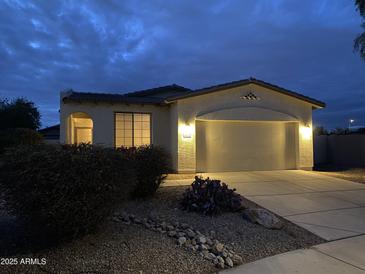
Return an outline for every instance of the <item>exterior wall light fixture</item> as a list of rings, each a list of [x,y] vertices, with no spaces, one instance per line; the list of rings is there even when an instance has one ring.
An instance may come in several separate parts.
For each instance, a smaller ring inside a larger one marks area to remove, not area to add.
[[[304,125],[306,126],[301,127],[301,134],[303,138],[304,139],[306,140],[310,140],[312,135],[312,130],[310,126],[308,125]]]
[[[184,124],[186,125],[182,125],[181,129],[182,133],[182,138],[185,139],[191,139],[193,134],[193,130],[194,131],[192,126],[188,124]]]

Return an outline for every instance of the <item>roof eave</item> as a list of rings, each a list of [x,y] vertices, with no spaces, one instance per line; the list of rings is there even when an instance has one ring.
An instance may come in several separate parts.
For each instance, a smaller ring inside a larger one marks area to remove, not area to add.
[[[283,94],[309,103],[316,108],[320,109],[326,107],[325,103],[299,94],[279,87],[274,86],[270,84],[264,83],[255,79],[254,80],[250,79],[251,80],[245,80],[239,81],[229,84],[206,89],[201,89],[202,91],[197,90],[190,93],[189,94],[185,94],[181,96],[170,97],[165,100],[168,103],[172,103],[184,99],[188,98],[207,94],[218,91],[241,86],[252,84],[256,84],[278,92]]]
[[[159,102],[150,102],[146,101],[136,102],[131,102],[127,100],[107,100],[97,99],[99,100],[91,99],[77,99],[67,98],[67,97],[62,99],[63,103],[67,104],[68,103],[76,103],[80,104],[84,102],[98,104],[96,103],[101,103],[118,104],[137,105],[162,105],[160,106],[167,104],[163,101]]]

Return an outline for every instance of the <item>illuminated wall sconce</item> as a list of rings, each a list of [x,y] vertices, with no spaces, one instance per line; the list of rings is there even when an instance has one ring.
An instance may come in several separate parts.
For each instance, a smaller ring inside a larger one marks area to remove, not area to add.
[[[191,125],[185,124],[186,125],[182,125],[181,129],[182,133],[182,138],[185,139],[191,139],[193,134],[193,127]]]
[[[312,130],[310,126],[308,125],[304,125],[306,126],[302,126],[301,129],[301,134],[303,138],[303,139],[308,140],[310,140],[312,135]]]

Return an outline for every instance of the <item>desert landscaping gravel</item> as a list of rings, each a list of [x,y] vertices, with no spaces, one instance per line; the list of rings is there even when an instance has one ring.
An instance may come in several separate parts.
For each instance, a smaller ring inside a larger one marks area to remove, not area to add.
[[[0,273],[214,273],[219,271],[212,262],[204,258],[200,254],[177,244],[176,239],[169,237],[164,233],[155,232],[141,225],[131,224],[109,220],[98,232],[67,244],[41,251],[10,254],[10,250],[5,250],[4,246],[0,247],[1,257],[32,258],[46,258],[48,264],[39,266],[0,266]],[[283,220],[285,226],[280,230],[271,230],[243,219],[241,213],[225,213],[212,217],[184,211],[179,208],[179,201],[186,186],[160,188],[153,199],[130,201],[121,205],[117,213],[124,212],[134,215],[139,218],[157,218],[168,223],[178,222],[187,224],[205,235],[212,235],[222,243],[241,257],[244,263],[280,253],[324,242],[324,240],[297,226]],[[245,206],[256,206],[252,202],[244,200]],[[0,237],[6,237],[6,233],[0,235]]]
[[[324,175],[336,177],[342,179],[360,183],[365,184],[365,168],[344,168],[332,167],[325,166],[321,167],[316,167],[316,172],[320,172],[319,173]]]

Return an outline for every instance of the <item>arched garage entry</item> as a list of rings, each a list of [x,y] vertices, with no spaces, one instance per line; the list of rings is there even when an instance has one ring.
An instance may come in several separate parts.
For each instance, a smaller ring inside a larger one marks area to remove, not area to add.
[[[251,108],[240,108],[236,109],[222,110],[198,116],[196,122],[196,166],[198,172],[222,172],[229,171],[293,169],[297,168],[298,124],[295,118],[282,113],[265,109]]]
[[[92,144],[93,142],[93,121],[91,117],[86,113],[82,112],[77,112],[70,114],[68,118],[67,128],[68,142],[70,144],[78,144],[85,143]]]

